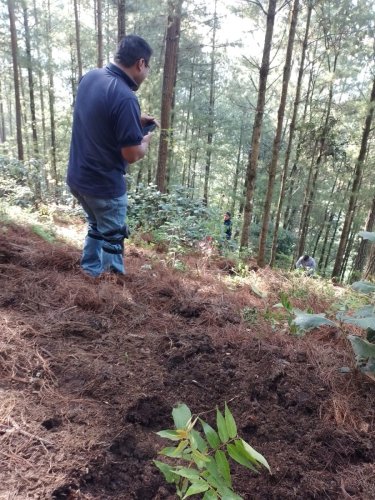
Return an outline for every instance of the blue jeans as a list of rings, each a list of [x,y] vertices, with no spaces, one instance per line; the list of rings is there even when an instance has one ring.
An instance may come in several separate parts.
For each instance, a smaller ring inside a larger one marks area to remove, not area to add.
[[[85,211],[88,223],[88,232],[85,240],[81,262],[82,269],[88,274],[95,277],[104,272],[112,272],[125,274],[124,262],[123,258],[124,252],[124,240],[127,230],[125,222],[127,207],[127,194],[117,198],[107,199],[94,198],[72,190],[70,190],[80,203]]]

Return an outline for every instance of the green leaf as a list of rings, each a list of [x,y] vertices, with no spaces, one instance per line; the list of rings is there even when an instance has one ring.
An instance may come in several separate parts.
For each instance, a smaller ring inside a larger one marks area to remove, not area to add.
[[[153,461],[155,465],[163,474],[165,478],[168,483],[174,483],[176,480],[176,475],[175,477],[174,471],[172,467],[160,461],[155,460]]]
[[[234,444],[228,444],[227,446],[227,450],[230,457],[238,463],[254,471],[254,472],[258,472],[256,468],[254,466],[247,458],[242,455]]]
[[[177,468],[179,469],[175,469],[174,468],[173,473],[186,478],[192,481],[196,480],[200,478],[200,474],[198,470],[190,468],[182,467]]]
[[[189,488],[186,493],[184,497],[183,496],[184,499],[190,496],[200,493],[205,492],[209,489],[209,485],[205,482],[202,480],[199,482],[194,482]]]
[[[180,437],[182,436],[178,435],[177,431],[173,430],[163,430],[156,433],[156,434],[163,438],[165,438],[169,439],[173,441],[178,441],[182,438]]]
[[[338,326],[334,322],[326,318],[324,313],[320,314],[311,314],[301,311],[297,309],[292,309],[296,316],[292,323],[300,330],[307,331],[320,326],[325,325]]]
[[[375,358],[375,344],[371,343],[364,339],[358,336],[351,335],[347,336],[350,341],[354,352],[356,356],[357,361],[365,360],[371,358]]]
[[[172,415],[176,429],[185,429],[187,426],[192,417],[192,415],[190,409],[184,404],[180,404],[176,407],[172,409]]]
[[[245,456],[251,461],[255,463],[256,465],[261,464],[265,467],[270,471],[270,467],[267,461],[263,455],[262,455],[249,445],[248,443],[241,439],[240,441],[242,446],[243,447]]]
[[[218,500],[219,497],[217,495],[214,491],[210,490],[208,490],[203,497],[203,499],[201,500]]]
[[[206,452],[208,448],[206,441],[202,438],[199,432],[193,429],[190,433],[190,437],[191,445],[192,449],[197,449],[202,453],[206,453]]]
[[[183,456],[183,452],[187,446],[188,445],[188,441],[186,440],[182,440],[177,447],[167,447],[160,451],[160,454],[170,457],[175,458],[180,458]]]
[[[223,416],[219,409],[217,407],[217,412],[216,419],[218,431],[219,436],[222,443],[226,443],[227,442],[229,438],[227,429],[224,417]]]
[[[235,438],[237,435],[237,427],[234,418],[227,405],[227,403],[225,403],[225,421],[229,437],[230,438]]]
[[[365,281],[357,281],[352,284],[352,289],[358,292],[364,293],[365,294],[369,294],[375,292],[375,286],[373,283]]]
[[[366,317],[358,318],[351,316],[342,316],[340,317],[341,321],[342,321],[348,324],[352,324],[361,328],[366,329],[370,329],[374,330],[375,328],[375,315],[371,317]]]
[[[362,237],[363,239],[368,240],[375,243],[375,232],[362,231],[358,233],[358,236]]]
[[[195,462],[196,460],[196,462],[198,466],[198,463],[201,468],[204,467],[204,464],[209,462],[210,460],[210,458],[197,450],[193,450],[192,453],[192,455]]]
[[[231,487],[232,484],[231,481],[230,467],[228,461],[224,452],[218,449],[215,453],[215,459],[217,466],[218,470],[223,478],[224,478],[227,484]]]
[[[220,444],[220,439],[216,431],[207,423],[201,419],[199,419],[208,442],[212,449],[216,449]]]

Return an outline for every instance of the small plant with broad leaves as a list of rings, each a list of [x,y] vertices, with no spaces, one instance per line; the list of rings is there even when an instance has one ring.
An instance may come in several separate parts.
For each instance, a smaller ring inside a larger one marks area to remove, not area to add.
[[[178,497],[184,499],[201,493],[203,500],[213,500],[220,499],[241,500],[242,497],[234,492],[232,482],[229,458],[256,473],[262,466],[270,470],[267,460],[246,442],[238,436],[235,420],[226,403],[224,414],[217,408],[216,413],[217,431],[198,416],[193,418],[190,410],[185,404],[181,404],[174,408],[172,413],[175,429],[161,431],[157,433],[160,437],[168,439],[176,443],[176,446],[163,448],[159,454],[168,458],[164,461],[154,460],[155,464],[164,476],[167,482],[175,485]],[[199,423],[204,434],[195,428]],[[172,460],[177,463],[171,465]]]
[[[363,373],[375,381],[375,306],[374,301],[367,305],[356,310],[349,315],[346,309],[339,312],[336,316],[338,323],[325,317],[325,313],[317,314],[313,314],[293,308],[290,303],[281,296],[281,301],[282,305],[287,311],[292,320],[289,324],[293,333],[303,334],[305,332],[324,325],[334,326],[338,329],[343,330],[343,324],[350,324],[362,328],[366,333],[365,338],[355,335],[348,335],[355,357],[357,368]],[[352,284],[352,289],[358,292],[374,297],[375,289],[375,284],[368,281],[359,281]],[[375,233],[363,231],[358,235],[364,238],[375,244]]]

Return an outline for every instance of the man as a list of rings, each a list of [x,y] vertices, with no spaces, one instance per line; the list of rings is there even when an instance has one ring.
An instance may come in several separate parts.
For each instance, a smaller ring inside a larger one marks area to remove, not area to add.
[[[314,258],[309,256],[310,255],[304,255],[299,258],[296,264],[296,268],[303,268],[305,271],[307,275],[312,275],[314,272],[316,268],[316,262]]]
[[[231,214],[230,212],[226,212],[224,215],[224,228],[225,236],[226,240],[230,240],[232,235],[232,227]]]
[[[88,224],[88,232],[85,240],[81,262],[81,267],[86,274],[95,277],[105,272],[109,272],[125,274],[123,258],[124,250],[124,239],[129,234],[125,222],[127,207],[126,183],[124,176],[127,166],[143,158],[148,150],[152,134],[142,132],[142,128],[154,121],[153,117],[141,114],[138,100],[134,93],[139,87],[148,75],[152,50],[144,39],[135,35],[128,35],[120,41],[113,63],[104,68],[92,70],[82,78],[79,85],[75,104],[67,181],[72,193],[78,200],[86,213]]]

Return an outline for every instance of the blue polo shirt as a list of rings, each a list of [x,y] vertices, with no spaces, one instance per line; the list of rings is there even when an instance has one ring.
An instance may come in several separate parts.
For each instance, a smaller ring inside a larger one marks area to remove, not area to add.
[[[73,189],[80,193],[94,197],[106,199],[122,196],[126,191],[125,175],[127,164],[121,153],[121,148],[141,144],[143,137],[138,100],[133,91],[138,89],[136,83],[114,64],[109,64],[107,67],[90,71],[82,78],[78,87],[74,111],[69,163],[67,177],[67,184]]]

